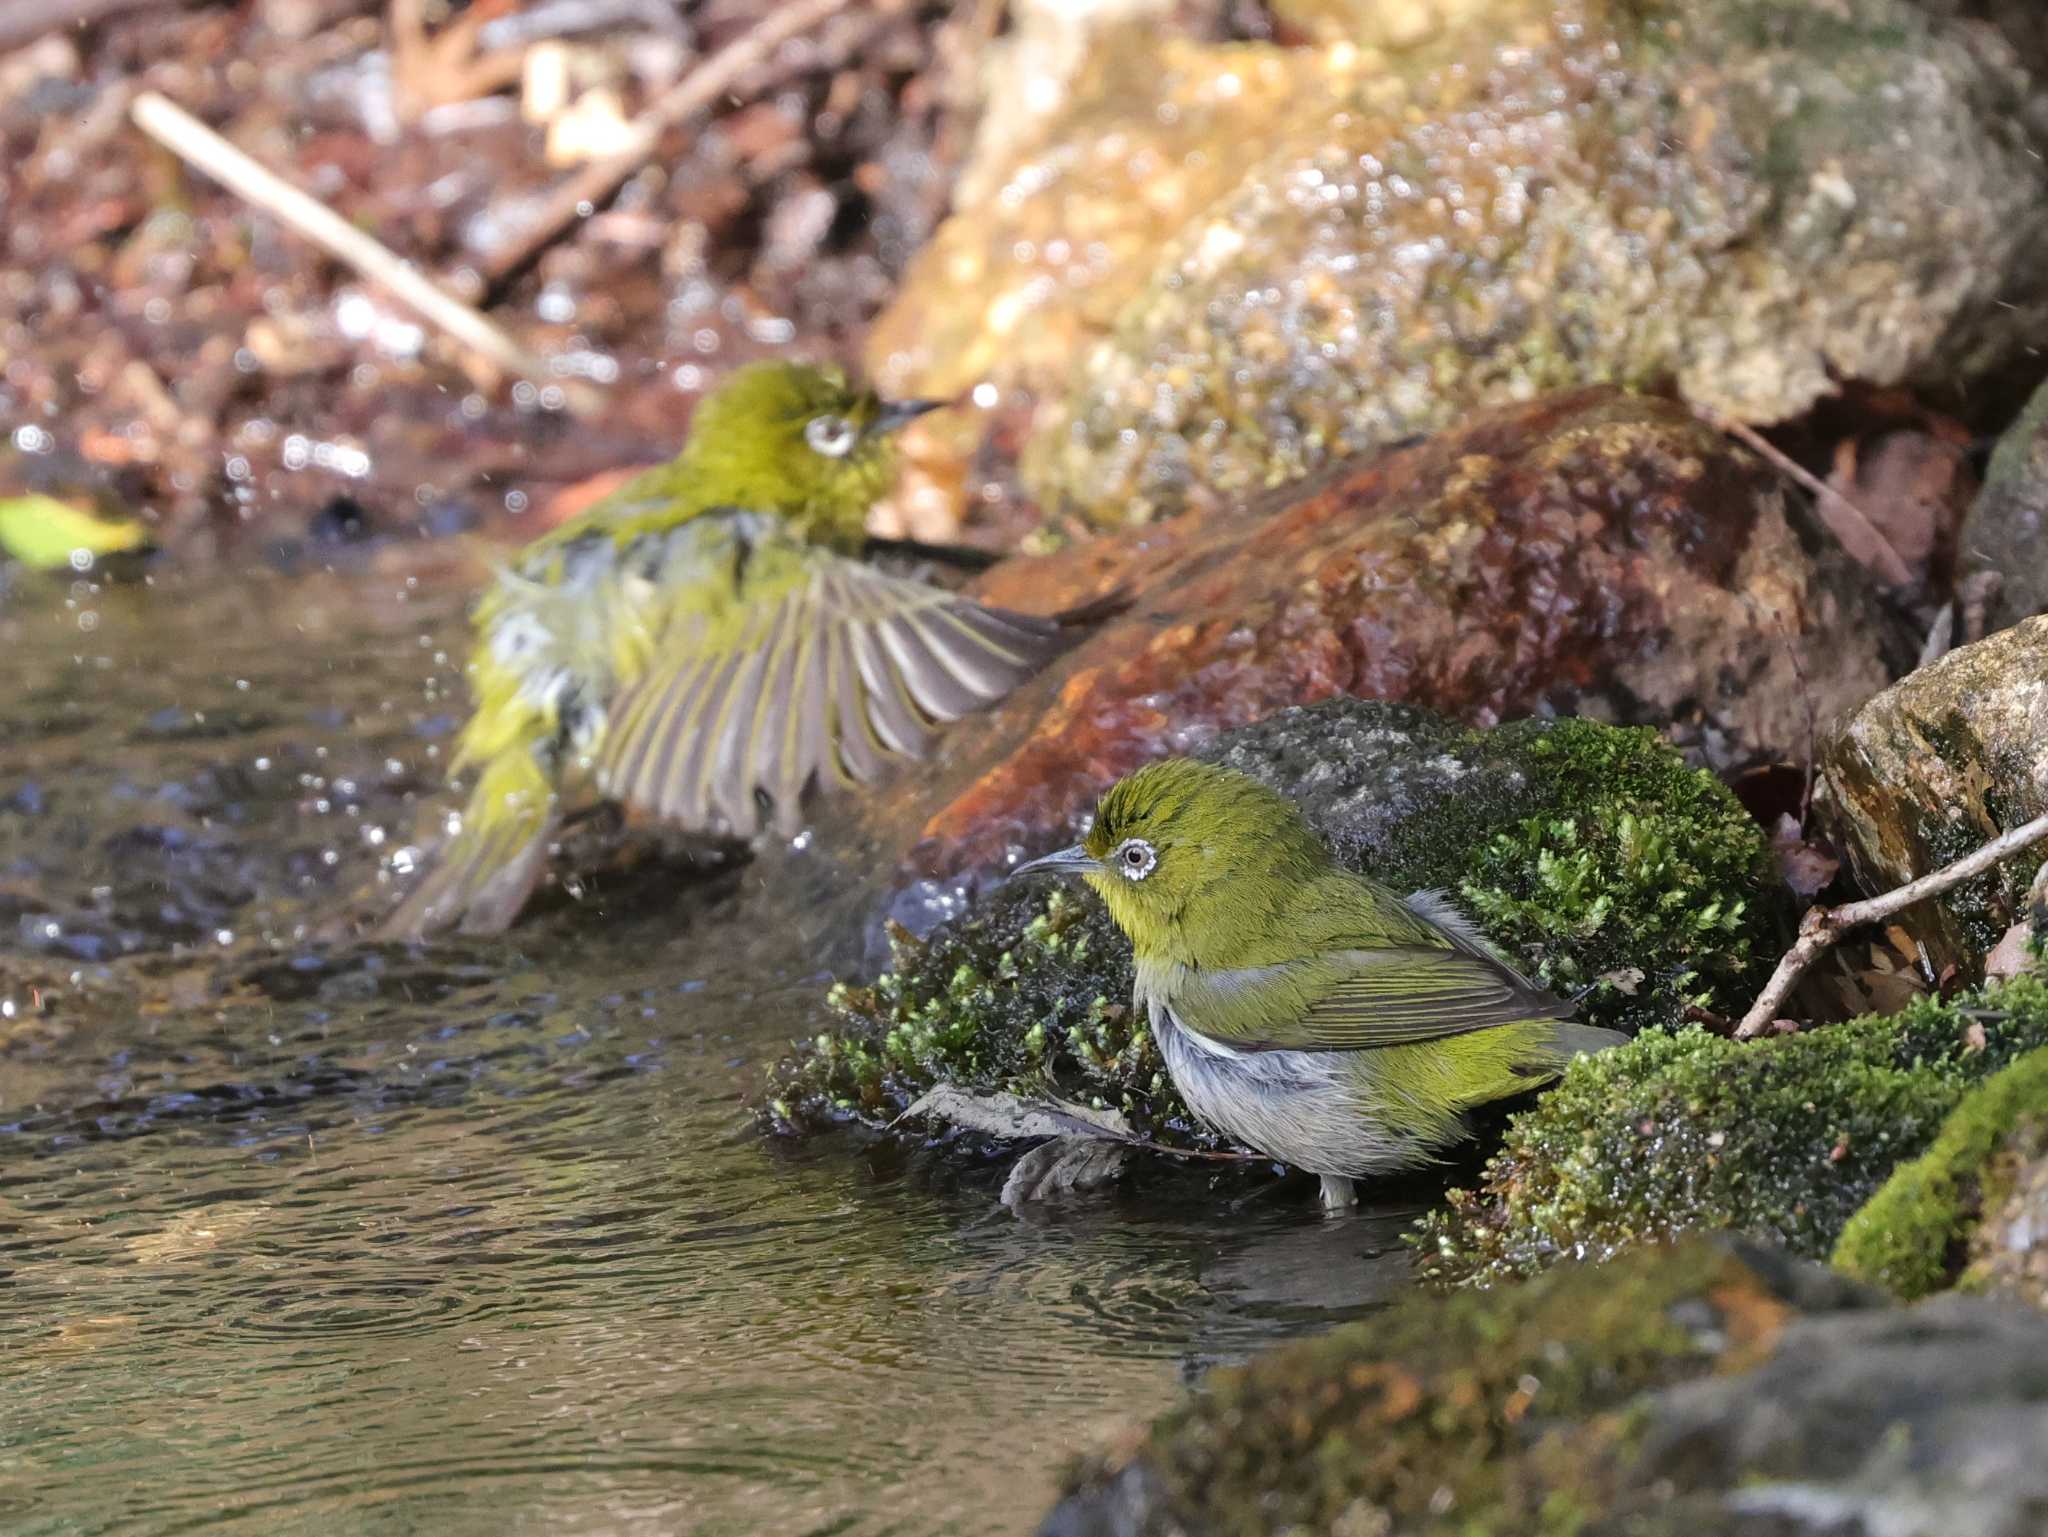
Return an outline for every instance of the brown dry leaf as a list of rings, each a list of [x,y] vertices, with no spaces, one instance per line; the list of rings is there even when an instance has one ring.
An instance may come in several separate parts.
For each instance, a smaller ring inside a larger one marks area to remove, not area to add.
[[[1851,554],[1891,582],[1902,565],[1914,583],[1924,584],[1942,553],[1953,546],[1956,530],[1977,488],[1965,462],[1966,447],[1925,431],[1906,429],[1862,439],[1846,439],[1837,445],[1829,486],[1863,513],[1871,528],[1837,527],[1835,531]],[[1876,548],[1872,535],[1889,550]]]
[[[1805,837],[1798,819],[1789,814],[1780,814],[1772,830],[1771,846],[1784,882],[1802,899],[1810,901],[1832,881],[1840,868],[1841,859],[1821,841]]]
[[[2031,922],[2023,921],[2011,926],[1987,956],[1984,969],[1987,978],[2010,978],[2039,968],[2038,957],[2027,947],[2034,931]]]

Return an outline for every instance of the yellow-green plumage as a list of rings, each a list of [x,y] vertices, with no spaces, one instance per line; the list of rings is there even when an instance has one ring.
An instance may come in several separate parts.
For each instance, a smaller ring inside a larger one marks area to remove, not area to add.
[[[1010,614],[861,563],[867,513],[891,476],[890,432],[924,406],[893,406],[821,369],[771,362],[741,369],[700,405],[683,453],[526,548],[478,604],[469,679],[476,709],[460,738],[453,770],[479,775],[458,827],[426,876],[382,926],[383,937],[416,938],[447,927],[493,933],[511,923],[541,872],[565,782],[578,781],[634,810],[689,830],[749,839],[767,825],[792,833],[811,787],[871,781],[891,760],[922,755],[937,726],[1002,698],[1061,646],[1061,619]]]
[[[1137,1006],[1146,1012],[1175,1083],[1196,1114],[1255,1148],[1322,1176],[1328,1204],[1349,1204],[1352,1179],[1424,1162],[1467,1132],[1464,1111],[1532,1088],[1559,1072],[1572,1055],[1620,1042],[1617,1033],[1564,1022],[1570,1008],[1507,966],[1442,898],[1424,892],[1408,898],[1338,866],[1292,804],[1242,773],[1189,760],[1165,760],[1131,774],[1104,794],[1086,842],[1027,866],[1083,874],[1134,946]]]

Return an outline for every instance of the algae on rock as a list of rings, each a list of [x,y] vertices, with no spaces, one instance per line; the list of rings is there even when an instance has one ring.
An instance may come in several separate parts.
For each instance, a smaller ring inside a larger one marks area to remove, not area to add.
[[[1693,1029],[1648,1032],[1620,1048],[1578,1060],[1538,1104],[1513,1119],[1477,1190],[1452,1192],[1447,1208],[1424,1219],[1425,1269],[1441,1281],[1466,1282],[1534,1273],[1560,1259],[1601,1259],[1629,1246],[1698,1230],[1731,1229],[1771,1238],[1806,1256],[1825,1257],[1851,1217],[1898,1165],[1926,1150],[1968,1088],[2048,1040],[2048,985],[2024,977],[1946,1002],[1922,998],[1897,1015],[1876,1015],[1747,1044]]]
[[[1755,986],[1776,934],[1778,892],[1759,830],[1721,783],[1690,767],[1653,732],[1575,720],[1525,721],[1489,729],[1465,728],[1411,707],[1341,698],[1287,711],[1218,738],[1198,755],[1246,771],[1296,800],[1341,861],[1404,890],[1441,889],[1473,915],[1513,962],[1579,1004],[1580,1019],[1627,1030],[1680,1021],[1692,1005],[1728,1010]],[[1210,1143],[1180,1102],[1141,1020],[1131,1017],[1129,949],[1091,892],[1035,882],[1009,888],[921,942],[899,936],[893,969],[868,987],[837,986],[828,1001],[840,1021],[779,1066],[769,1116],[789,1128],[845,1116],[884,1121],[933,1084],[1057,1097],[1122,1111],[1147,1137],[1190,1145]]]

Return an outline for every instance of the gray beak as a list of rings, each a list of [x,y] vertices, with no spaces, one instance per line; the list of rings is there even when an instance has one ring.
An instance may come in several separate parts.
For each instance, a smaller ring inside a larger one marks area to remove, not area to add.
[[[1048,873],[1060,875],[1082,875],[1101,872],[1105,868],[1100,861],[1087,854],[1083,845],[1074,845],[1028,862],[1011,871],[1005,883],[1033,873]]]
[[[886,436],[894,433],[923,415],[953,403],[949,400],[927,399],[915,399],[903,401],[884,402],[867,430],[870,436]]]

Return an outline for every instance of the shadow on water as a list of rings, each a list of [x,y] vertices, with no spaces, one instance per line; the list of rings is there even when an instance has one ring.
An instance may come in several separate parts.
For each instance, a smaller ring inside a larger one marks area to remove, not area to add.
[[[0,712],[0,1532],[1023,1532],[1044,1508],[1058,1463],[1110,1420],[1152,1410],[1200,1367],[1358,1312],[1400,1281],[1399,1214],[1323,1224],[1301,1189],[1210,1191],[1199,1176],[1156,1169],[1115,1203],[1022,1223],[992,1203],[998,1173],[844,1138],[797,1148],[758,1137],[744,1103],[786,1041],[816,1028],[818,988],[795,919],[742,870],[560,901],[509,939],[408,951],[349,945],[344,917],[369,911],[380,862],[422,825],[459,712],[459,594],[368,570],[196,590],[26,586],[0,597],[0,645],[16,663]]]

